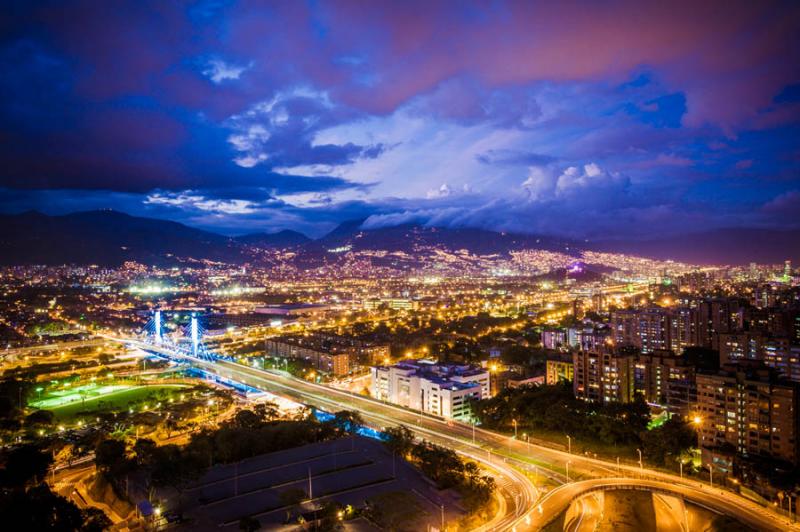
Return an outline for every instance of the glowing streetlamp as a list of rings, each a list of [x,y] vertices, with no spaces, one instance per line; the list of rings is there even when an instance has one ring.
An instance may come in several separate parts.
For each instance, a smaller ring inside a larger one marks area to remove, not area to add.
[[[641,449],[637,448],[637,450],[639,457],[640,473],[640,477],[643,473],[643,466],[642,453]]]

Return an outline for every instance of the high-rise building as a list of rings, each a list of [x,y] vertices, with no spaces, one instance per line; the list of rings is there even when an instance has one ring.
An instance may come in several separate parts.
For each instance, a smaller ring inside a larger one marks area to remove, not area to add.
[[[771,338],[765,341],[761,348],[761,358],[766,365],[774,369],[784,378],[796,382],[800,382],[800,345],[792,344],[789,338]]]
[[[611,316],[611,325],[612,337],[615,344],[619,346],[630,345],[635,346],[640,343],[638,337],[638,310],[619,310],[613,312]]]
[[[546,384],[550,385],[562,382],[568,382],[573,381],[574,375],[574,364],[571,356],[548,357],[546,363]]]
[[[798,424],[800,384],[779,379],[773,369],[743,363],[738,365],[727,365],[721,372],[710,374],[701,373],[697,375],[697,399],[696,416],[699,433],[699,443],[704,452],[711,453],[731,449],[744,456],[765,456],[785,461],[797,465],[799,453]]]
[[[753,302],[756,308],[767,308],[775,305],[776,293],[771,285],[765,284],[755,288],[753,295]]]
[[[545,329],[542,333],[542,344],[544,348],[553,350],[568,347],[567,340],[567,332],[563,329]]]
[[[668,316],[669,324],[669,348],[676,354],[682,353],[685,348],[693,344],[693,338],[695,335],[693,314],[692,309],[685,307],[679,307],[671,311]]]
[[[635,355],[631,354],[607,352],[592,352],[580,351],[573,354],[573,389],[576,396],[586,400],[604,403],[615,402],[628,403],[634,398],[634,369]]]
[[[696,402],[695,368],[686,362],[682,356],[676,355],[670,350],[637,355],[634,368],[634,383],[635,393],[641,394],[647,403],[662,406],[672,413],[684,416],[688,414]]]
[[[328,371],[335,376],[343,376],[349,374],[350,370],[350,353],[336,353],[330,355],[328,358],[329,367]]]
[[[656,307],[647,309],[618,311],[613,312],[611,322],[615,343],[620,346],[627,345],[635,347],[645,353],[672,348],[671,333],[674,324],[677,334],[683,334],[683,341],[685,345],[687,332],[679,330],[682,325],[688,329],[688,323],[681,323],[680,319],[673,323],[670,309]]]
[[[713,299],[700,302],[694,310],[694,324],[695,336],[692,340],[691,344],[718,349],[717,340],[717,334],[743,330],[743,306],[741,301],[737,299],[721,298],[723,299]]]
[[[759,360],[761,357],[761,349],[764,342],[764,338],[760,333],[742,332],[729,332],[717,334],[717,342],[721,365],[735,362],[743,360]]]

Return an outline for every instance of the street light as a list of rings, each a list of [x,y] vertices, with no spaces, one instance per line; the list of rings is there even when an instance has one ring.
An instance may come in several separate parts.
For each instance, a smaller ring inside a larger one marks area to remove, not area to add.
[[[643,473],[643,468],[642,453],[641,449],[637,448],[637,451],[639,456],[640,474],[640,478]]]
[[[568,454],[571,454],[571,437],[568,435],[566,435],[566,437],[568,440]]]
[[[516,441],[517,437],[517,423],[516,419],[513,419],[512,422],[514,429],[514,438]]]

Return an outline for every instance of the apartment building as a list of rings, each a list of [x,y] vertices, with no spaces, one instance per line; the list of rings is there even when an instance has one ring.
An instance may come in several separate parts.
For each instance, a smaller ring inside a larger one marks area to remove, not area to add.
[[[648,404],[662,406],[673,413],[684,416],[688,415],[696,402],[695,368],[684,361],[683,357],[675,355],[671,350],[663,350],[652,353],[636,355],[634,370],[634,383],[635,393],[640,393]]]
[[[699,373],[696,378],[697,386],[697,415],[700,447],[707,453],[730,450],[745,456],[765,456],[798,465],[798,427],[800,384],[780,379],[775,371],[757,363],[745,364],[740,362],[736,365],[727,365],[718,373]]]
[[[604,403],[615,402],[628,403],[634,398],[634,371],[635,355],[625,353],[603,352],[598,353],[594,352],[581,351],[573,354],[573,389],[576,396],[586,400]]]

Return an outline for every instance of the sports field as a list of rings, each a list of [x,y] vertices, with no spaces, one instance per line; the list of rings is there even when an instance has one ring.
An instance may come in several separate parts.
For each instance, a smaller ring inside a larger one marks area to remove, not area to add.
[[[29,403],[32,408],[51,410],[58,419],[68,418],[80,412],[101,410],[122,409],[133,403],[162,395],[166,392],[178,390],[189,386],[179,384],[138,386],[132,385],[98,385],[89,384],[79,387],[49,392],[40,399]]]

